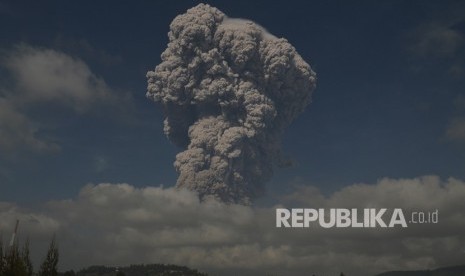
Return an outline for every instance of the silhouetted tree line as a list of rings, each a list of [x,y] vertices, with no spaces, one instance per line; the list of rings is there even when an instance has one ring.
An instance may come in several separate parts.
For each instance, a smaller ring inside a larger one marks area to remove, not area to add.
[[[0,236],[0,276],[30,276],[34,275],[43,276],[58,276],[57,267],[59,255],[54,236],[51,242],[45,259],[41,265],[39,271],[35,275],[32,263],[30,259],[29,242],[28,238],[22,248],[20,250],[18,243],[14,241],[13,245],[4,248],[2,239]]]
[[[2,238],[0,235],[0,276],[90,276],[163,276],[167,275],[174,276],[208,276],[196,270],[189,269],[188,267],[165,264],[132,265],[118,269],[114,267],[98,266],[92,266],[76,272],[72,270],[61,273],[57,271],[57,267],[59,259],[59,254],[57,244],[54,236],[51,241],[46,255],[37,273],[34,272],[33,266],[30,257],[29,238],[20,249],[16,239],[11,246],[4,247]]]
[[[4,248],[2,238],[0,235],[0,276],[31,276],[35,275],[40,276],[169,276],[209,276],[206,274],[189,268],[185,266],[181,266],[166,264],[142,264],[119,268],[103,266],[91,266],[76,272],[72,270],[61,273],[57,272],[57,267],[59,259],[59,254],[57,245],[54,236],[52,239],[48,249],[47,254],[39,269],[38,273],[34,273],[33,266],[30,258],[29,243],[28,238],[20,250],[18,243],[14,242],[12,246]],[[342,272],[339,276],[346,276]],[[318,276],[314,274],[311,276]]]

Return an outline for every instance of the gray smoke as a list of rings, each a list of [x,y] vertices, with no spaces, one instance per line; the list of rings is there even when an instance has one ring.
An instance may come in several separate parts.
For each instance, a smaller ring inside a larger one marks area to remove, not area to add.
[[[225,202],[247,204],[264,192],[263,184],[272,176],[274,166],[280,164],[283,159],[280,155],[280,138],[283,131],[309,104],[316,82],[316,75],[286,39],[274,37],[263,28],[251,21],[229,18],[219,10],[206,4],[201,4],[174,18],[170,26],[168,47],[161,56],[163,62],[147,73],[148,83],[147,97],[162,105],[165,113],[164,132],[173,143],[185,150],[177,155],[174,165],[179,174],[176,187],[197,191],[201,199],[212,196]]]

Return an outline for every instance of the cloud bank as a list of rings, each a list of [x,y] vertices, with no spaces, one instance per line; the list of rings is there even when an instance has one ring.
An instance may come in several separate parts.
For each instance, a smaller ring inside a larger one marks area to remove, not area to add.
[[[251,21],[240,19],[231,19],[217,9],[203,3],[174,18],[170,26],[168,47],[161,56],[163,62],[147,73],[149,98],[162,105],[165,113],[164,130],[169,139],[184,150],[176,156],[175,168],[180,174],[176,184],[178,188],[186,188],[196,191],[202,199],[211,196],[225,202],[249,204],[252,200],[263,193],[263,185],[272,175],[274,166],[284,163],[280,151],[280,138],[283,131],[308,105],[316,82],[316,75],[286,39],[274,37],[263,28]]]
[[[55,142],[40,137],[41,122],[29,114],[31,110],[57,106],[62,107],[81,115],[100,109],[104,106],[119,106],[118,110],[122,110],[121,106],[130,106],[132,101],[127,95],[122,95],[110,88],[102,78],[94,74],[88,66],[82,60],[70,56],[62,52],[51,49],[38,48],[22,44],[1,53],[0,66],[6,71],[0,91],[0,149],[11,153],[25,149],[36,151],[46,151],[59,149],[59,145]]]
[[[53,232],[57,233],[61,254],[61,264],[62,269],[77,268],[92,264],[122,265],[133,263],[172,263],[186,265],[222,275],[263,275],[271,273],[279,275],[303,275],[312,274],[337,275],[342,271],[348,275],[372,275],[386,270],[421,269],[462,263],[465,255],[465,201],[465,182],[457,179],[442,180],[434,175],[410,179],[382,179],[373,184],[355,184],[344,188],[328,196],[323,195],[316,187],[300,186],[295,193],[284,196],[279,200],[284,203],[270,207],[254,207],[231,204],[227,205],[210,199],[201,203],[194,192],[158,187],[136,188],[128,184],[103,184],[85,186],[75,199],[50,202],[40,211],[25,209],[10,203],[0,203],[0,229],[5,235],[11,232],[15,219],[20,218],[20,237],[31,236],[33,250],[42,249],[36,255],[41,257]],[[411,225],[407,228],[379,229],[324,229],[317,227],[302,229],[291,229],[275,228],[275,208],[284,206],[306,208],[403,208],[405,212],[439,210],[439,223],[428,225]]]

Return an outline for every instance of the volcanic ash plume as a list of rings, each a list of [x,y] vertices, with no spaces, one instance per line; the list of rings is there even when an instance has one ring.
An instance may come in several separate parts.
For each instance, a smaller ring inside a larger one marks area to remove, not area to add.
[[[273,166],[281,164],[280,147],[280,138],[283,131],[309,104],[316,81],[316,75],[286,39],[274,37],[263,28],[251,21],[229,18],[219,10],[208,5],[201,4],[174,18],[170,26],[168,47],[161,56],[163,62],[147,73],[148,83],[147,96],[163,106],[165,114],[164,131],[171,141],[185,150],[177,155],[174,165],[179,174],[176,187],[197,191],[201,199],[212,196],[225,202],[247,204],[264,192],[263,185],[272,176]]]

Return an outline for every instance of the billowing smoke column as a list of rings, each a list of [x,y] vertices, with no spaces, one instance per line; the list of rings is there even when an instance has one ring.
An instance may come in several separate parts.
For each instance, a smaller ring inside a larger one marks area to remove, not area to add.
[[[250,21],[229,18],[219,10],[208,5],[201,4],[174,18],[170,26],[168,47],[161,56],[163,62],[147,73],[148,83],[147,96],[163,106],[165,114],[164,131],[172,142],[185,150],[177,155],[174,165],[179,174],[176,187],[197,191],[201,199],[212,196],[228,203],[248,204],[264,191],[263,185],[273,174],[273,165],[280,165],[280,138],[283,131],[309,104],[316,81],[316,75],[286,39],[275,37],[258,25]]]

